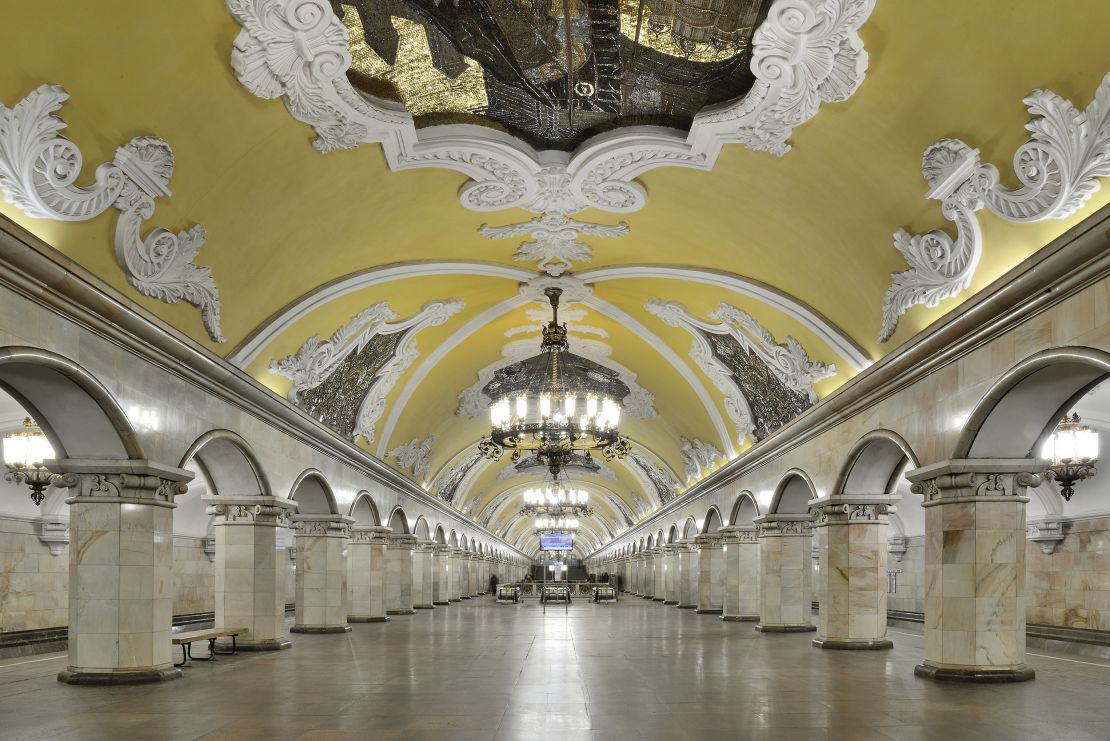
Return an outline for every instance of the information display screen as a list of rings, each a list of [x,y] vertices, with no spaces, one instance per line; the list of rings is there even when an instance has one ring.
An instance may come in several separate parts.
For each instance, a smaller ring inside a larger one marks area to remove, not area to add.
[[[573,536],[569,533],[549,533],[540,535],[540,543],[542,551],[568,551],[572,549],[573,545]]]

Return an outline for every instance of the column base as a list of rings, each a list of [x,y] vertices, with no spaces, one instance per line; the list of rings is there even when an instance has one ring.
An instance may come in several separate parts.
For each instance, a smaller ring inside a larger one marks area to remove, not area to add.
[[[448,601],[451,603],[456,603],[461,602],[461,598],[452,598]]]
[[[409,608],[400,608],[396,609],[387,609],[386,612],[387,615],[411,615],[415,614],[415,609]]]
[[[348,623],[376,623],[387,622],[390,618],[387,616],[348,616]]]
[[[915,666],[914,671],[915,676],[939,681],[985,683],[1013,683],[1034,680],[1036,671],[1030,667],[1024,666],[1019,668],[990,670],[991,669],[965,669],[937,667],[924,663]]]
[[[435,609],[434,604],[428,604],[426,605],[414,605],[414,609],[423,610],[430,610]]]
[[[469,596],[463,596],[459,599],[462,600],[468,600],[472,598]]]
[[[274,651],[290,649],[293,644],[287,639],[253,642],[244,642],[237,639],[236,646],[237,651]],[[230,640],[225,644],[217,640],[217,646],[222,648],[231,646]]]
[[[108,672],[93,672],[75,671],[68,669],[58,673],[57,680],[64,683],[78,685],[118,685],[162,682],[181,678],[183,674],[180,668],[171,668],[159,670]]]
[[[677,605],[679,601],[675,600],[664,600],[662,605],[668,606],[673,605]]]
[[[307,634],[325,634],[344,633],[351,632],[352,628],[348,625],[330,626],[302,626],[294,625],[290,630],[291,633]]]
[[[642,595],[642,598],[650,601],[654,599],[654,597],[650,595]]]
[[[887,639],[867,640],[834,640],[817,638],[812,641],[812,646],[824,649],[845,650],[881,650],[894,648],[891,640]]]
[[[723,613],[723,608],[699,608],[696,610],[696,614],[715,614],[719,615]]]
[[[697,610],[697,604],[678,604],[675,606],[679,609],[692,609]]]
[[[653,601],[661,602],[665,602],[665,600],[661,597],[652,597]]]
[[[723,621],[732,622],[756,622],[759,620],[759,616],[755,615],[722,615],[720,619]]]
[[[784,625],[774,624],[759,624],[754,627],[756,631],[768,633],[790,633],[813,632],[817,629],[815,625],[788,624]]]
[[[435,601],[434,600],[433,605],[438,606],[445,606],[449,605],[449,601]]]

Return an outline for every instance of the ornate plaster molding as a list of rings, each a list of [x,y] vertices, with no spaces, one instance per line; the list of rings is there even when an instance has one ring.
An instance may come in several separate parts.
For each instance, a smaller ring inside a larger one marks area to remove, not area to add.
[[[403,332],[404,336],[390,360],[377,372],[376,377],[358,411],[354,435],[360,435],[370,442],[375,440],[375,425],[384,412],[386,397],[402,374],[420,356],[415,337],[424,327],[441,325],[463,308],[464,304],[459,298],[428,302],[418,313],[407,319],[394,322],[398,317],[387,302],[381,302],[362,311],[341,327],[325,342],[317,334],[307,339],[296,354],[271,363],[269,371],[293,380],[287,397],[296,404],[304,391],[315,387],[327,379],[340,363],[350,355],[363,349],[369,340],[379,335]]]
[[[931,188],[926,197],[940,201],[942,216],[956,224],[956,238],[940,229],[913,236],[902,228],[894,234],[894,245],[910,265],[909,270],[892,274],[892,284],[886,294],[879,342],[887,342],[896,329],[901,316],[913,305],[935,306],[942,300],[956,296],[969,287],[982,253],[982,234],[976,213],[985,207],[1007,221],[1024,223],[1071,217],[1100,187],[1099,178],[1110,176],[1110,73],[1106,74],[1086,111],[1080,112],[1071,102],[1048,90],[1034,90],[1023,101],[1033,118],[1025,127],[1033,135],[1014,153],[1013,164],[1019,187],[1011,190],[1001,185],[997,167],[981,163],[978,150],[958,139],[942,139],[925,150],[921,172]]]
[[[533,241],[523,245],[517,259],[538,260],[553,276],[563,273],[573,261],[588,261],[590,248],[577,240],[579,234],[617,237],[627,229],[568,221],[567,216],[590,206],[612,212],[631,212],[643,207],[647,192],[633,179],[658,166],[680,166],[711,170],[723,145],[736,142],[756,150],[785,155],[793,128],[814,117],[822,103],[846,100],[864,80],[868,61],[858,31],[873,9],[875,0],[777,0],[752,38],[751,70],[756,81],[749,93],[734,102],[705,109],[696,116],[688,133],[654,127],[628,127],[592,138],[572,154],[555,151],[537,152],[516,137],[484,127],[462,124],[431,127],[418,131],[404,107],[356,91],[345,75],[351,64],[347,29],[326,0],[224,0],[242,29],[234,42],[232,65],[237,78],[252,94],[265,99],[281,98],[292,115],[316,130],[315,147],[322,152],[380,142],[388,164],[395,171],[418,167],[442,167],[462,172],[471,179],[458,193],[463,206],[479,212],[523,208],[542,215],[541,219],[492,229],[494,238],[533,233]]]
[[[723,453],[713,445],[697,438],[690,439],[680,435],[681,455],[687,484],[709,473],[717,461],[725,459]]]
[[[68,520],[60,517],[43,517],[40,523],[39,540],[48,547],[52,556],[58,556],[64,553],[70,541],[70,533]]]
[[[668,471],[657,464],[634,446],[627,457],[641,469],[654,488],[660,505],[665,504],[676,496],[681,483]]]
[[[1064,525],[1070,521],[1065,518],[1056,516],[1046,516],[1040,519],[1029,522],[1026,527],[1026,539],[1037,543],[1045,555],[1051,555],[1065,538]]]
[[[396,459],[401,468],[411,473],[418,482],[426,480],[429,468],[431,448],[434,443],[434,436],[430,436],[421,441],[417,438],[403,445],[389,451],[388,456]]]
[[[472,479],[491,462],[475,450],[470,450],[438,475],[432,488],[436,497],[449,504],[453,503],[457,495],[467,481]]]
[[[155,136],[136,137],[118,149],[112,162],[97,167],[95,184],[87,189],[74,185],[82,171],[83,159],[79,148],[59,133],[67,125],[54,114],[70,96],[61,86],[41,85],[10,109],[0,103],[0,186],[7,201],[31,217],[64,221],[84,221],[94,218],[113,206],[119,211],[114,238],[116,258],[129,283],[142,294],[171,304],[184,300],[200,308],[206,332],[214,342],[225,342],[220,327],[220,299],[210,269],[192,263],[205,241],[204,227],[197,225],[175,234],[162,228],[153,229],[144,239],[141,235],[142,223],[153,214],[155,198],[171,195],[167,184],[173,173],[174,157],[169,144]]]
[[[773,335],[747,313],[723,301],[709,316],[711,321],[702,320],[690,313],[682,303],[652,299],[644,307],[668,325],[686,329],[694,339],[689,355],[724,395],[726,411],[737,427],[737,443],[743,444],[744,438],[755,430],[755,422],[748,399],[729,369],[716,358],[703,332],[732,336],[744,349],[755,354],[772,374],[789,390],[807,395],[811,404],[817,401],[813,387],[815,383],[836,374],[835,365],[811,360],[803,346],[794,338],[788,336],[783,344],[777,343]]]
[[[525,262],[537,261],[537,269],[557,278],[573,267],[574,262],[589,262],[592,258],[592,248],[578,239],[582,236],[605,237],[612,238],[627,235],[630,229],[624,221],[613,225],[605,225],[575,220],[560,212],[548,212],[537,218],[497,227],[482,225],[478,232],[489,239],[506,239],[530,235],[531,241],[522,242],[514,256],[514,260]]]

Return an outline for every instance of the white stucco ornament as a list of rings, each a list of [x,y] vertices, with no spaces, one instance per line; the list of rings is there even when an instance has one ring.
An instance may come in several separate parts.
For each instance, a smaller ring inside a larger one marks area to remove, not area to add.
[[[93,186],[85,188],[74,185],[83,169],[83,156],[74,143],[59,134],[66,124],[53,115],[70,96],[61,86],[41,85],[10,109],[0,103],[0,186],[7,201],[31,217],[67,221],[86,221],[114,206],[119,211],[114,240],[116,257],[130,284],[141,293],[170,304],[184,300],[200,308],[206,332],[213,341],[224,342],[220,324],[220,299],[210,269],[193,263],[206,237],[203,227],[197,224],[177,234],[158,227],[143,238],[141,224],[153,214],[155,198],[171,195],[168,186],[175,165],[171,147],[159,137],[138,136],[118,149],[112,162],[97,167]]]
[[[409,442],[390,450],[388,455],[396,460],[402,469],[412,474],[418,482],[426,480],[429,469],[431,449],[434,443],[434,436],[430,436],[422,441],[416,438]]]
[[[942,300],[956,296],[969,287],[983,251],[982,234],[976,213],[984,207],[1009,222],[1028,222],[1066,218],[1077,212],[1100,187],[1099,178],[1110,176],[1110,72],[1103,79],[1090,105],[1082,113],[1069,101],[1048,90],[1034,90],[1023,101],[1034,118],[1025,126],[1032,136],[1014,153],[1013,162],[1018,188],[1002,187],[996,166],[981,163],[978,150],[957,139],[943,139],[926,149],[921,170],[930,187],[927,197],[941,202],[942,216],[956,224],[956,238],[939,229],[915,236],[900,228],[894,235],[894,247],[904,255],[911,268],[892,274],[892,284],[886,293],[879,342],[887,342],[896,330],[900,317],[914,305],[935,306]]]

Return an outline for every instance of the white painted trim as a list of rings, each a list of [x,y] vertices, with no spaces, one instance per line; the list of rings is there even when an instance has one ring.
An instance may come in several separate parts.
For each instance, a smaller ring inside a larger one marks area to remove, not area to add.
[[[808,305],[792,296],[753,279],[741,275],[694,267],[655,265],[622,265],[585,270],[575,275],[586,283],[595,284],[610,280],[631,279],[664,279],[688,281],[723,288],[758,300],[765,304],[786,314],[813,332],[856,371],[862,371],[874,362],[858,344],[845,332]]]

